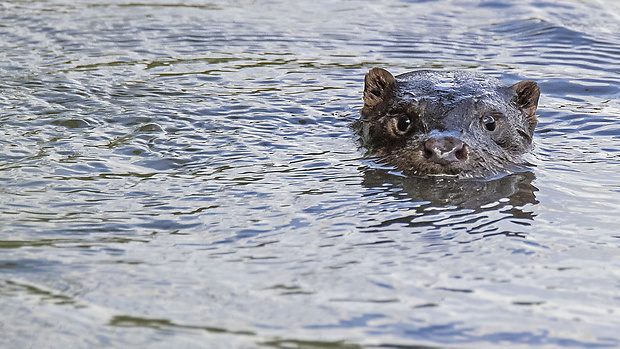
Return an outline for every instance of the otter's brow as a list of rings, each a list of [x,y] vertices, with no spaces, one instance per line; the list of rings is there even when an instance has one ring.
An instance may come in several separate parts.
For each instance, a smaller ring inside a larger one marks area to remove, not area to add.
[[[417,113],[417,108],[410,103],[400,103],[395,106],[390,110],[390,114],[397,115],[406,114]]]
[[[505,117],[505,113],[496,109],[490,109],[486,110],[482,110],[477,113],[482,117],[487,116],[487,115],[492,116],[496,118],[503,118]]]

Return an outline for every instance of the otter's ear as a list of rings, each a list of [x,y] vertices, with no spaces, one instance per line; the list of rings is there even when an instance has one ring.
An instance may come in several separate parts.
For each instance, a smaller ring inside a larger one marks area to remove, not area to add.
[[[536,115],[536,111],[540,94],[540,90],[536,82],[532,81],[522,81],[510,86],[517,94],[517,104],[520,109],[524,111],[530,126],[530,132],[533,133],[534,129],[538,122]]]
[[[390,99],[393,95],[396,83],[395,79],[391,73],[384,69],[380,68],[373,68],[366,74],[365,79],[364,95],[363,97],[365,106],[372,108],[383,101]]]

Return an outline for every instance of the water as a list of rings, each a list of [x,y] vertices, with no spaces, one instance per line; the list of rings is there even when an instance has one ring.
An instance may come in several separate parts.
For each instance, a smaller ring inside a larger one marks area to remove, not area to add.
[[[79,348],[102,347],[196,348],[343,348],[620,347],[620,260],[619,256],[620,162],[620,6],[612,0],[516,1],[255,1],[49,1],[10,1],[0,5],[0,155],[0,348]],[[364,73],[376,65],[397,74],[416,69],[483,71],[509,84],[526,79],[538,81],[542,93],[531,171],[479,183],[404,178],[365,155],[349,125],[358,117]]]

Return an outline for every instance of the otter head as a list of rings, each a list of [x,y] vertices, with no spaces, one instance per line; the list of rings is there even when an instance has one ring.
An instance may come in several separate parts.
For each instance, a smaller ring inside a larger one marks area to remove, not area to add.
[[[362,141],[364,146],[390,164],[407,174],[432,175],[456,175],[462,177],[485,177],[505,172],[523,162],[522,155],[530,150],[534,130],[537,123],[536,112],[540,92],[536,83],[532,81],[522,81],[510,86],[505,86],[497,79],[476,73],[466,72],[449,72],[417,71],[396,76],[381,68],[374,68],[365,76],[364,105],[361,111]]]

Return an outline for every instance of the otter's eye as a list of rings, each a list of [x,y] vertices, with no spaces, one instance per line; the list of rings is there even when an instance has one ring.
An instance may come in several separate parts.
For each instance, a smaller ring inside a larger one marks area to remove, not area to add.
[[[486,115],[481,120],[485,127],[488,131],[494,131],[496,128],[496,122],[494,117],[490,115]]]
[[[403,133],[407,131],[411,123],[411,121],[407,115],[401,115],[398,120],[397,125],[398,130]]]

